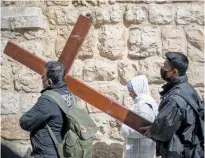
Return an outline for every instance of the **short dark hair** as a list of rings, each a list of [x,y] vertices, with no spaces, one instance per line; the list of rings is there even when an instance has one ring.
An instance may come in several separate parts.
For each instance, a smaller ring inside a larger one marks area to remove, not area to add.
[[[57,61],[50,61],[45,64],[45,68],[47,68],[47,78],[51,79],[54,85],[58,84],[59,83],[64,82],[65,74],[65,69],[64,65]]]
[[[189,63],[188,59],[183,53],[179,52],[167,52],[165,55],[167,59],[168,60],[170,65],[173,69],[177,69],[179,74],[179,76],[185,75],[188,68]]]

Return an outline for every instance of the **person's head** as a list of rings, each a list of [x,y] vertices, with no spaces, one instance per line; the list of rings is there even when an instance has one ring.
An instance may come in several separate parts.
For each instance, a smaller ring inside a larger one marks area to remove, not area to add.
[[[136,97],[141,95],[142,94],[148,94],[150,93],[149,90],[148,80],[147,80],[146,76],[142,75],[140,75],[128,81],[127,87],[129,92],[129,95],[134,99]]]
[[[178,52],[169,52],[165,54],[166,58],[166,59],[163,66],[160,71],[161,77],[164,80],[168,82],[172,81],[173,80],[177,79],[181,76],[185,75],[188,68],[188,66],[189,62],[187,57],[182,53]]]
[[[48,88],[56,85],[60,83],[64,82],[65,74],[65,70],[64,65],[60,63],[57,61],[50,61],[45,64],[45,68],[46,68],[42,77],[43,86],[44,88]]]

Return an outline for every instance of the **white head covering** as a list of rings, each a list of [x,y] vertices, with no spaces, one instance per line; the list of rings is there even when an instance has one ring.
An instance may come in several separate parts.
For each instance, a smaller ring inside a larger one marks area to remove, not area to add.
[[[137,96],[138,97],[143,94],[150,94],[149,88],[148,81],[146,77],[147,76],[141,75],[140,75],[136,77],[131,80],[133,88],[134,91]]]

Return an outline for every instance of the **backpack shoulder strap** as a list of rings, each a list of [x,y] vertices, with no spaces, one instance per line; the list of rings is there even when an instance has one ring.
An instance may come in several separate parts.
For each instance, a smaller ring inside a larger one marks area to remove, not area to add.
[[[56,92],[51,90],[49,90],[45,91],[42,95],[47,96],[56,102],[62,111],[66,114],[68,114],[69,108],[69,107],[66,102],[59,93]],[[73,97],[72,100],[74,100]]]

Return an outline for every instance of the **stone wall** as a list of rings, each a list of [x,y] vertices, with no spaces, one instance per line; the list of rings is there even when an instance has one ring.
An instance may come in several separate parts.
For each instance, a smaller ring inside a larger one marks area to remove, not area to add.
[[[26,49],[46,60],[57,60],[79,15],[91,14],[94,24],[80,50],[72,68],[70,73],[75,77],[92,87],[122,104],[131,105],[132,101],[128,95],[125,86],[128,80],[137,75],[141,74],[145,74],[149,81],[153,97],[159,102],[159,95],[160,87],[164,83],[160,78],[159,71],[164,59],[165,52],[170,51],[180,51],[187,55],[190,61],[188,73],[189,79],[202,96],[204,92],[204,75],[203,71],[204,61],[203,53],[204,47],[204,2],[197,0],[152,0],[126,0],[122,1],[110,0],[72,0],[68,1],[2,1],[1,8],[1,112],[2,130],[1,137],[10,141],[15,150],[19,151],[23,155],[29,145],[29,133],[21,130],[19,126],[19,117],[34,105],[41,89],[41,77],[37,74],[3,54],[2,53],[8,40],[11,40],[16,42]],[[117,121],[99,110],[79,99],[79,104],[88,111],[98,126],[98,131],[95,138],[94,158],[118,158],[122,156],[123,140],[119,133],[120,125]]]

